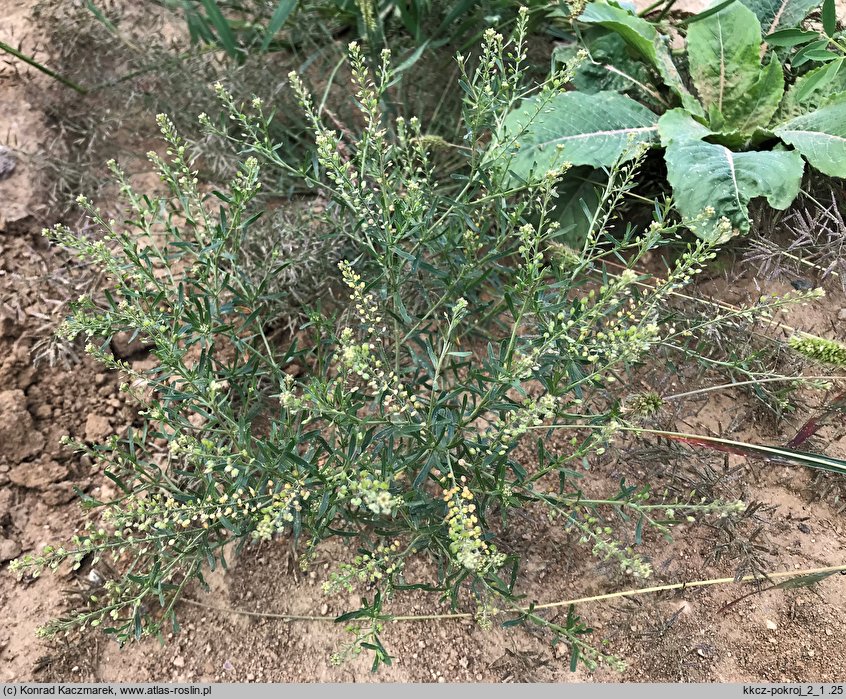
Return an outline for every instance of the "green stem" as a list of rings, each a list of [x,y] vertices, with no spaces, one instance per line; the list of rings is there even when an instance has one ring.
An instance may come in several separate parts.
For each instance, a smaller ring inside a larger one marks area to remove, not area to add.
[[[662,10],[657,19],[659,21],[663,19],[667,16],[674,5],[676,4],[677,0],[669,0],[665,6]]]
[[[54,79],[81,94],[87,94],[88,90],[69,79],[51,70],[34,59],[22,53],[6,43],[0,41],[0,49],[10,54]]]
[[[778,382],[788,382],[804,380],[813,381],[818,380],[829,381],[846,379],[846,376],[811,376],[799,375],[794,377],[782,376],[770,377],[718,385],[694,390],[662,397],[663,400],[672,400],[729,388],[763,383]]]
[[[638,12],[638,16],[643,17],[647,16],[658,8],[666,2],[666,0],[658,0],[644,9]]]

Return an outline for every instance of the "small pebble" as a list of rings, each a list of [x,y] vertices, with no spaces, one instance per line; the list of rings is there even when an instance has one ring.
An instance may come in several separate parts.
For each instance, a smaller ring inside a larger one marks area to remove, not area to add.
[[[0,538],[0,563],[14,559],[18,557],[22,551],[20,544],[16,541],[10,539]]]

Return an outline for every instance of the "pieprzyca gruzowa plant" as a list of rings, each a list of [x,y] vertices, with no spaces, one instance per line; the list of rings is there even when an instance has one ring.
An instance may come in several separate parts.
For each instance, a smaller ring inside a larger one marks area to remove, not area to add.
[[[535,96],[513,110],[498,133],[498,141],[515,141],[511,172],[521,181],[547,169],[563,152],[573,166],[611,167],[636,143],[663,148],[668,179],[678,211],[687,219],[702,218],[690,227],[700,238],[722,242],[749,231],[748,203],[761,196],[774,208],[786,209],[799,193],[805,164],[831,177],[846,177],[846,75],[844,37],[835,31],[833,0],[825,1],[826,35],[793,29],[776,29],[778,21],[800,22],[820,0],[790,0],[774,5],[768,0],[722,2],[687,21],[684,56],[670,49],[670,38],[659,27],[616,3],[600,1],[587,4],[578,20],[590,60],[575,75],[576,90],[557,94],[538,115]],[[823,64],[789,83],[775,48],[806,44],[792,56],[794,67],[816,58]],[[591,185],[582,178],[564,187],[576,207],[579,195],[590,199]],[[688,72],[693,91],[689,90],[682,69]],[[762,36],[762,21],[772,35]]]
[[[640,580],[650,577],[651,562],[637,550],[648,530],[669,534],[676,521],[735,517],[744,503],[709,501],[693,490],[682,502],[642,483],[625,483],[599,498],[585,492],[589,470],[621,431],[637,432],[639,421],[660,407],[661,398],[628,391],[622,379],[647,356],[678,351],[690,357],[700,332],[738,318],[764,314],[816,293],[760,300],[754,307],[717,312],[704,321],[671,323],[664,303],[714,256],[712,241],[679,244],[679,226],[660,205],[647,229],[606,230],[635,175],[644,150],[636,143],[622,151],[581,248],[562,246],[558,224],[551,220],[558,182],[570,166],[564,161],[516,186],[510,172],[521,157],[510,139],[489,145],[518,101],[536,105],[536,117],[560,98],[571,72],[556,74],[531,95],[523,88],[526,13],[512,40],[488,31],[475,72],[459,57],[464,103],[464,167],[448,179],[440,176],[428,155],[432,142],[417,119],[389,118],[381,108],[394,75],[387,51],[371,73],[357,44],[350,45],[350,66],[363,127],[343,136],[327,127],[296,74],[290,81],[314,132],[317,166],[301,170],[282,159],[267,131],[270,119],[259,99],[242,107],[218,87],[227,115],[220,123],[201,115],[205,128],[236,143],[245,160],[226,191],[205,192],[186,162],[185,147],[166,116],[159,119],[168,154],[149,154],[167,191],[159,196],[136,194],[117,165],[111,164],[127,206],[124,221],[109,220],[84,196],[78,201],[101,233],[94,237],[57,225],[47,235],[105,270],[111,286],[99,296],[80,299],[63,332],[87,338],[87,351],[125,376],[124,391],[142,405],[143,424],[98,446],[67,440],[102,464],[118,493],[106,502],[83,498],[91,513],[87,527],[66,546],[51,546],[14,564],[21,571],[105,562],[115,572],[81,607],[43,628],[45,635],[98,626],[122,642],[161,633],[164,624],[175,625],[181,593],[225,560],[229,546],[290,536],[306,566],[323,539],[341,537],[359,550],[326,574],[326,594],[361,592],[363,605],[339,617],[352,636],[334,660],[370,650],[376,666],[391,659],[380,637],[394,596],[421,586],[439,591],[454,605],[472,609],[482,627],[504,614],[507,623],[533,623],[589,666],[621,662],[592,643],[575,611],[553,620],[520,604],[520,553],[501,546],[501,535],[521,509],[536,508],[604,562],[610,574]],[[242,272],[238,254],[261,211],[253,209],[262,160],[297,176],[326,202],[323,225],[355,253],[338,265],[344,300],[311,311],[296,340],[283,348],[267,334],[263,316],[285,290],[268,291],[264,276]],[[151,347],[155,368],[141,371],[111,356],[108,340],[117,332],[132,332]],[[676,245],[667,273],[647,284],[635,269],[645,254]],[[417,559],[430,578],[406,577],[408,560]],[[514,140],[535,126],[526,111],[525,127]]]

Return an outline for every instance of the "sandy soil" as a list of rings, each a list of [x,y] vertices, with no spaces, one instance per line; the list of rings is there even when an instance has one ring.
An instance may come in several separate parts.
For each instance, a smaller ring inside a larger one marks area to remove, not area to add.
[[[7,560],[69,536],[84,519],[71,488],[98,494],[106,481],[96,467],[61,448],[59,438],[66,433],[93,441],[124,429],[136,420],[135,409],[118,397],[117,378],[86,359],[70,366],[33,366],[32,357],[56,306],[47,281],[65,274],[64,261],[41,238],[37,187],[25,159],[18,159],[14,170],[0,181],[0,620],[0,680],[237,681],[843,681],[846,677],[846,576],[833,576],[814,588],[771,590],[722,608],[752,589],[748,586],[695,589],[580,606],[579,612],[616,653],[630,661],[626,672],[569,673],[567,657],[525,628],[482,630],[470,620],[393,624],[383,636],[396,661],[373,676],[366,660],[334,668],[328,657],[346,638],[331,616],[349,609],[356,599],[325,598],[319,587],[328,566],[350,553],[333,542],[322,546],[309,573],[300,573],[287,541],[249,547],[228,572],[211,575],[212,593],[193,590],[179,609],[183,632],[163,645],[151,641],[121,649],[102,634],[50,642],[36,638],[36,627],[62,611],[70,595],[84,587],[86,573],[18,579],[8,571]],[[757,555],[774,571],[842,564],[846,558],[846,517],[831,491],[823,496],[813,473],[794,467],[692,455],[689,460],[731,482],[738,498],[765,503]],[[527,598],[545,602],[625,589],[628,583],[576,547],[537,513],[527,512],[521,526],[503,534],[503,546],[518,546],[529,554],[521,587]],[[656,572],[654,585],[734,574],[736,560],[714,560],[721,534],[704,527],[679,527],[674,543],[647,541]],[[689,427],[784,445],[805,416],[776,427],[741,396],[724,395],[692,404],[678,417]],[[30,71],[0,65],[0,143],[31,151],[48,139],[41,115],[25,102],[24,80],[42,80]],[[838,285],[828,284],[830,296],[814,308],[795,312],[792,319],[797,326],[846,339],[841,321],[846,302]],[[38,41],[27,24],[28,3],[0,0],[0,40],[33,48]],[[708,283],[713,294],[732,302],[745,300],[758,291],[784,292],[788,283],[758,283],[748,271]],[[613,485],[622,474],[635,480],[663,464],[644,465],[634,447],[596,468],[596,483]],[[447,611],[433,594],[398,598],[395,609],[413,613]],[[248,614],[320,614],[327,621],[289,622]],[[828,453],[846,455],[842,429],[829,435]],[[143,352],[129,357],[132,362],[148,362]]]

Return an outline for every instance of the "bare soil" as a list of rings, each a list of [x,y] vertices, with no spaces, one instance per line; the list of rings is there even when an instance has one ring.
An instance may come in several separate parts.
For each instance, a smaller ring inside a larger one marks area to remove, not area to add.
[[[626,672],[569,673],[567,654],[522,627],[484,631],[469,619],[397,623],[386,628],[383,641],[396,657],[393,665],[373,675],[366,659],[335,668],[328,657],[347,637],[331,616],[355,607],[356,598],[327,598],[319,588],[328,567],[351,553],[336,543],[322,545],[309,572],[301,573],[288,541],[250,546],[227,571],[211,574],[212,593],[192,590],[179,610],[182,632],[161,645],[153,640],[121,649],[103,634],[50,642],[36,637],[37,627],[66,608],[69,596],[85,586],[85,576],[65,572],[20,580],[8,570],[8,560],[50,542],[65,541],[84,520],[72,489],[98,495],[108,485],[96,466],[67,452],[58,442],[66,434],[94,441],[123,430],[136,420],[135,409],[117,393],[118,378],[84,357],[68,366],[33,365],[33,356],[57,307],[49,283],[67,270],[65,258],[44,243],[37,218],[38,190],[26,159],[16,157],[14,168],[0,179],[0,637],[0,681],[414,681],[418,682],[599,681],[844,681],[846,677],[846,576],[834,575],[813,588],[771,590],[723,607],[755,588],[744,584],[702,588],[579,606],[579,611],[609,648],[629,662]],[[734,456],[708,463],[737,484],[737,496],[772,507],[761,516],[765,544],[759,554],[771,571],[814,568],[846,562],[846,522],[836,483],[823,492],[814,473],[792,466],[748,463]],[[527,512],[519,524],[503,534],[503,544],[529,553],[520,588],[528,600],[546,602],[626,589],[630,583],[583,552],[538,513]],[[808,415],[774,425],[742,395],[714,394],[711,400],[692,403],[679,418],[683,426],[784,445]],[[734,575],[736,560],[713,561],[720,533],[698,525],[678,527],[674,542],[647,541],[658,584]],[[31,152],[50,140],[41,114],[26,103],[23,81],[44,79],[29,70],[0,64],[0,143]],[[829,296],[814,307],[794,311],[790,319],[796,326],[845,340],[843,317],[846,301],[838,284],[828,284]],[[707,282],[710,294],[735,303],[761,293],[783,293],[788,282],[758,282],[751,270],[736,269],[730,277]],[[33,49],[37,40],[28,25],[29,3],[0,0],[0,40]],[[597,467],[592,477],[612,488],[623,474],[632,481],[643,475],[639,461],[624,454]],[[397,613],[448,612],[435,594],[417,593],[396,599]],[[846,455],[842,428],[832,431],[825,447],[828,454]],[[290,622],[259,616],[266,613],[320,615],[328,620]],[[130,362],[149,362],[143,352],[130,356]]]

